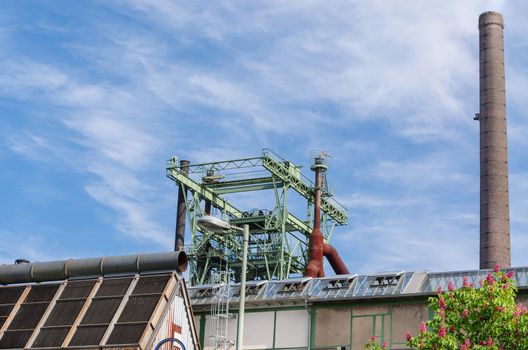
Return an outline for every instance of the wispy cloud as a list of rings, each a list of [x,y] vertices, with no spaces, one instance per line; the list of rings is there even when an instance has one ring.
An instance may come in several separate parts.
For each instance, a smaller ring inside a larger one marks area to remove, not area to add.
[[[50,36],[56,35],[61,55],[41,57],[24,48],[1,56],[0,97],[32,106],[34,114],[66,132],[59,141],[29,120],[7,140],[11,151],[29,158],[40,152],[59,158],[62,165],[81,176],[77,185],[99,204],[111,209],[110,220],[121,234],[162,247],[170,247],[175,195],[163,174],[163,160],[172,155],[198,162],[257,155],[261,147],[270,147],[300,163],[312,149],[324,148],[333,154],[335,167],[329,170],[341,200],[351,208],[350,228],[337,231],[333,238],[351,245],[344,253],[349,263],[362,272],[401,266],[407,268],[422,266],[436,270],[475,266],[477,261],[478,129],[471,117],[478,107],[477,15],[491,7],[514,17],[512,5],[504,1],[427,2],[412,1],[330,2],[267,2],[256,5],[216,3],[205,6],[161,0],[147,1],[133,0],[94,5],[93,13],[103,13],[114,20],[85,17],[79,27],[81,32],[93,34],[63,38],[68,33],[48,21],[40,22]],[[523,74],[511,78],[511,104],[519,110],[523,104]],[[512,121],[511,140],[518,147],[526,142],[521,112]],[[253,194],[242,200],[241,205],[260,206]],[[523,203],[511,212],[522,218]],[[518,193],[525,193],[520,181],[514,181]],[[527,45],[524,35],[514,34],[522,45]],[[522,63],[517,63],[514,72],[523,72]],[[512,27],[513,33],[524,33],[520,27]],[[16,31],[3,34],[18,39]]]

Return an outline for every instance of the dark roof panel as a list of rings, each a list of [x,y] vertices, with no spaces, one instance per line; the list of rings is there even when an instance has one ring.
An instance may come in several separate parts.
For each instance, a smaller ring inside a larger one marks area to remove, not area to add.
[[[55,347],[60,347],[65,339],[67,334],[71,327],[56,327],[52,328],[42,329],[39,334],[32,346],[32,348]]]
[[[32,286],[30,291],[24,303],[37,302],[48,302],[52,300],[56,293],[59,287],[58,283],[53,285],[38,285]]]
[[[66,286],[59,299],[67,299],[84,298],[88,297],[96,282],[96,280],[92,280],[88,281],[70,281]]]
[[[107,325],[97,326],[79,326],[76,331],[69,345],[70,346],[78,346],[95,345],[99,344],[107,328]]]
[[[130,324],[120,324],[116,325],[113,331],[108,340],[107,344],[113,345],[118,344],[131,344],[138,343],[146,327],[147,323],[134,323]]]
[[[135,296],[131,296],[128,301],[118,321],[119,323],[128,322],[135,322],[148,321],[151,317],[155,307],[160,299],[160,293],[155,295]]]
[[[106,296],[124,296],[132,280],[132,278],[114,278],[110,279],[104,279],[95,297]]]
[[[141,276],[138,281],[132,293],[132,295],[142,294],[159,293],[163,292],[167,284],[168,280],[170,276],[168,275],[164,275],[160,276]]]
[[[0,304],[14,304],[17,302],[25,288],[25,286],[23,287],[6,287],[0,288]]]
[[[86,300],[68,300],[66,301],[58,301],[52,311],[44,325],[45,327],[54,326],[68,326],[72,325],[75,320],[85,301]]]
[[[0,305],[0,317],[7,317],[10,313],[14,307],[15,304],[7,304],[5,305]]]
[[[7,330],[4,334],[0,340],[0,349],[4,349],[23,348],[31,336],[34,330],[22,331],[11,331]]]
[[[10,325],[8,328],[8,330],[22,329],[33,330],[37,325],[48,306],[48,303],[44,303],[26,304],[24,302],[21,306]]]
[[[122,298],[118,297],[106,297],[104,298],[98,298],[93,300],[84,317],[81,322],[82,325],[93,324],[109,324],[121,302]]]

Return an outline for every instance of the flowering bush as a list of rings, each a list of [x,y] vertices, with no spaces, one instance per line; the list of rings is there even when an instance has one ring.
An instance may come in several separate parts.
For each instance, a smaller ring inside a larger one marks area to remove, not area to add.
[[[513,278],[513,272],[503,273],[497,264],[493,273],[489,273],[486,279],[480,281],[480,288],[475,288],[465,276],[462,288],[455,289],[453,283],[449,282],[448,291],[437,290],[437,296],[429,298],[429,307],[434,311],[434,317],[426,322],[422,322],[417,336],[412,337],[408,331],[406,337],[408,346],[413,349],[434,349],[459,350],[482,349],[511,350],[528,350],[528,309],[522,305],[514,303],[517,290]],[[370,350],[387,349],[387,344],[380,345],[373,336],[370,342],[366,344],[365,348]]]

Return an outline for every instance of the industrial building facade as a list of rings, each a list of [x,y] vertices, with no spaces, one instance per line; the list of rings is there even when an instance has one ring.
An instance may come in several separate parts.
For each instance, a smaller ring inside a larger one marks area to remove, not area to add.
[[[404,336],[408,330],[414,335],[418,331],[420,323],[432,316],[428,307],[428,298],[436,293],[437,287],[446,290],[450,280],[459,288],[465,275],[478,287],[481,278],[485,278],[490,270],[476,270],[444,273],[402,272],[362,276],[346,275],[321,278],[305,278],[271,281],[253,281],[245,287],[247,294],[244,335],[244,349],[284,350],[289,349],[363,349],[366,342],[374,335],[380,343],[387,342],[389,349],[407,349]],[[218,346],[218,339],[225,336],[226,349],[234,349],[232,340],[236,339],[237,329],[237,312],[239,285],[198,285],[189,289],[200,340],[204,349],[212,349]],[[515,277],[520,290],[519,301],[525,300],[525,292],[528,287],[528,268],[515,268]],[[229,303],[229,312],[226,318],[218,312],[221,302]]]

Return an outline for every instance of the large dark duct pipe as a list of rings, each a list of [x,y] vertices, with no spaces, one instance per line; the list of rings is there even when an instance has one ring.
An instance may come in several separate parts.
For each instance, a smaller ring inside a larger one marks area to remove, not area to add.
[[[185,234],[186,214],[186,204],[185,200],[186,196],[186,190],[183,185],[179,185],[178,195],[177,210],[176,221],[175,240],[175,244],[174,251],[180,251],[184,249]],[[190,162],[187,160],[180,160],[180,169],[182,173],[187,175],[189,172],[189,166]]]
[[[505,90],[504,51],[503,32],[504,25],[502,14],[495,12],[485,12],[480,15],[479,20],[480,89],[480,112],[477,118],[480,124],[480,269],[486,269],[493,268],[496,263],[505,268],[511,266],[509,207],[508,178],[508,159]]]
[[[160,271],[173,271],[184,272],[187,268],[188,262],[187,255],[182,251],[176,252],[169,252],[120,256],[115,256],[81,259],[74,259],[58,261],[27,263],[22,263],[10,265],[4,264],[0,265],[0,284],[30,283],[37,282],[65,280],[70,278],[79,277],[88,277],[149,272]]]
[[[335,273],[338,275],[344,274],[348,274],[350,273],[337,251],[333,246],[327,243],[325,243],[323,247],[323,252],[325,257],[326,257]]]

